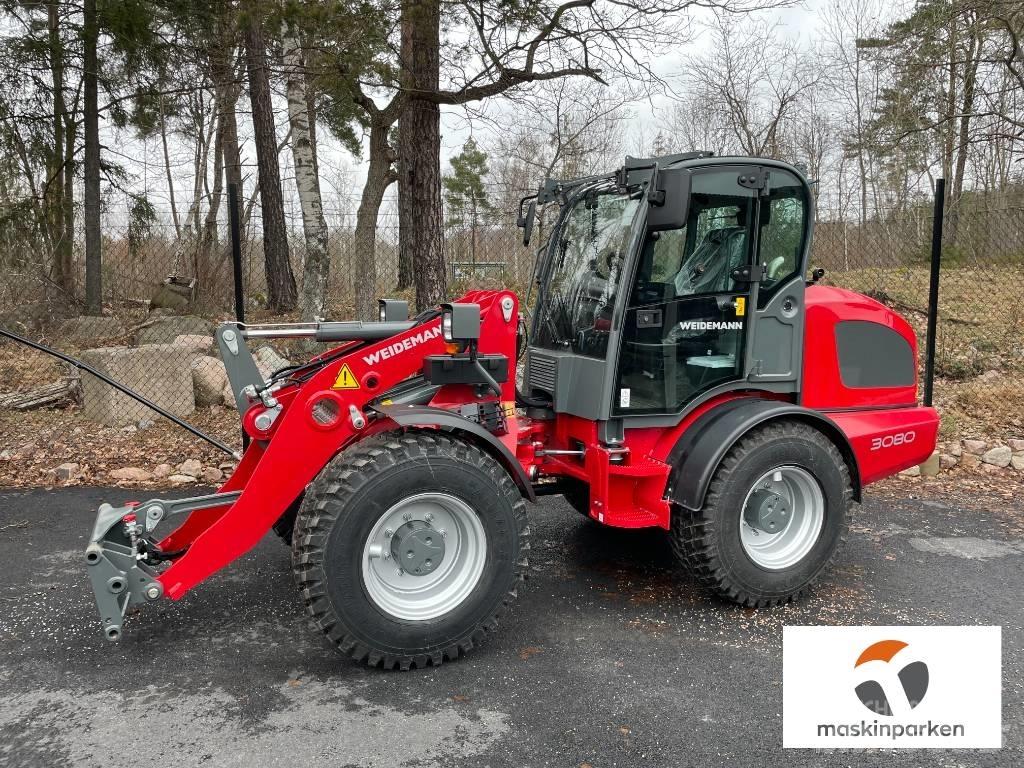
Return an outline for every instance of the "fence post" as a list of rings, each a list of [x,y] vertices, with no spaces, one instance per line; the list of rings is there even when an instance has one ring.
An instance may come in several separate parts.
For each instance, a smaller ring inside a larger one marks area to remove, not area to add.
[[[245,319],[242,266],[239,196],[237,185],[229,183],[228,191],[229,224],[232,256],[234,289],[234,300],[236,320],[243,323]]]
[[[935,368],[935,356],[941,257],[945,190],[945,178],[938,178],[935,185],[929,293],[925,355],[925,376],[923,400],[925,406],[932,406]]]

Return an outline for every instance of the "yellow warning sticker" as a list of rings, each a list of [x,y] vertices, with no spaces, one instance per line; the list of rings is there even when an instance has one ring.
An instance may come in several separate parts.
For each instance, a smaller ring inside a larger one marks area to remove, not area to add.
[[[332,385],[332,389],[351,390],[356,390],[361,388],[356,378],[353,374],[348,364],[344,364],[339,373],[334,384]]]
[[[745,308],[746,298],[742,296],[738,296],[735,300],[735,310],[736,316],[745,316]]]

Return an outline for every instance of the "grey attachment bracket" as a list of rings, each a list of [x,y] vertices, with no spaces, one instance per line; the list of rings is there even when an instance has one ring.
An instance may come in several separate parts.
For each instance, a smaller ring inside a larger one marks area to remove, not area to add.
[[[146,534],[152,531],[165,517],[234,503],[242,493],[237,491],[173,500],[150,500],[143,504],[117,507],[104,503],[99,506],[85,553],[85,560],[104,634],[112,642],[121,638],[124,617],[130,606],[153,602],[164,596],[163,587],[153,566],[147,562],[142,544]]]
[[[244,415],[254,404],[248,393],[254,393],[265,386],[265,382],[255,363],[240,325],[236,323],[223,323],[217,328],[215,335],[233,395],[239,412]]]

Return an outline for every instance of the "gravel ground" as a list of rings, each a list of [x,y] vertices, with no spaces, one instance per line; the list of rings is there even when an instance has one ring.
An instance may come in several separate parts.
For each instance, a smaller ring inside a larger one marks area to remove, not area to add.
[[[796,605],[754,612],[708,598],[674,564],[659,532],[609,530],[582,518],[559,499],[547,499],[532,510],[531,577],[497,635],[466,658],[437,669],[401,674],[362,669],[341,658],[307,623],[291,578],[288,552],[274,537],[177,603],[163,602],[129,617],[123,642],[111,646],[101,636],[81,556],[95,505],[141,497],[137,491],[85,488],[0,492],[0,764],[7,766],[177,765],[242,766],[678,766],[1021,765],[1024,761],[1024,727],[1021,591],[1024,587],[1024,509],[997,494],[926,494],[923,485],[886,485],[870,494],[856,516],[841,563],[809,598]],[[781,750],[781,635],[785,624],[995,624],[1003,626],[1004,748],[998,751],[858,752]]]

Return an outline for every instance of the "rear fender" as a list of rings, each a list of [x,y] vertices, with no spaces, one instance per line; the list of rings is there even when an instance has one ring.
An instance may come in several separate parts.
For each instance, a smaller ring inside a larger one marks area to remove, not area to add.
[[[788,418],[804,421],[817,428],[836,445],[849,467],[855,500],[861,501],[861,477],[856,455],[846,436],[836,423],[825,415],[788,402],[759,398],[741,398],[728,401],[702,415],[682,434],[665,461],[672,467],[666,489],[666,497],[686,508],[696,511],[701,510],[711,480],[724,457],[740,438],[754,428],[773,420]]]

